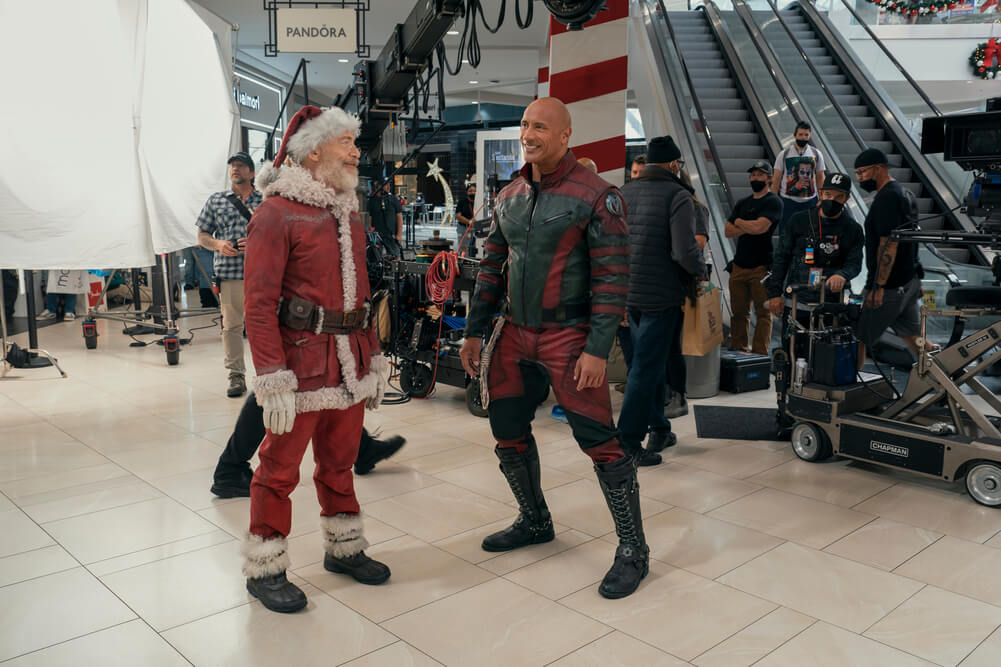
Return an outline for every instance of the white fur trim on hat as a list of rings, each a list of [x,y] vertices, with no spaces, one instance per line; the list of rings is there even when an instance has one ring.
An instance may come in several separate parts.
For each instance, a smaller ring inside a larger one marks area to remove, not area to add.
[[[341,513],[334,516],[321,516],[321,527],[324,537],[324,551],[337,558],[349,557],[361,552],[369,545],[363,534],[363,525],[360,515],[354,515]]]
[[[248,532],[241,547],[241,552],[244,557],[243,574],[248,578],[255,579],[278,574],[287,570],[290,566],[290,560],[287,550],[287,540],[281,537],[266,539]]]
[[[257,170],[254,182],[255,188],[262,192],[278,178],[280,170],[274,166],[272,162],[266,162]]]
[[[308,153],[315,150],[323,144],[346,132],[352,132],[356,137],[360,129],[361,121],[356,115],[349,114],[339,107],[333,107],[313,118],[304,122],[298,130],[287,139],[287,152],[295,162],[301,163]]]
[[[255,393],[259,396],[274,394],[290,391],[296,391],[298,388],[298,381],[297,377],[293,371],[286,369],[282,369],[269,374],[258,375],[255,381]]]

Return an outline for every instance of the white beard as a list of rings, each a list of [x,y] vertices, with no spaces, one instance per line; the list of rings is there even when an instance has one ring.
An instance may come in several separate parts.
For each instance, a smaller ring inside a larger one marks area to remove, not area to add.
[[[338,192],[347,192],[355,190],[358,186],[359,178],[356,171],[350,171],[344,167],[344,163],[340,161],[332,161],[318,166],[315,173],[315,178]]]

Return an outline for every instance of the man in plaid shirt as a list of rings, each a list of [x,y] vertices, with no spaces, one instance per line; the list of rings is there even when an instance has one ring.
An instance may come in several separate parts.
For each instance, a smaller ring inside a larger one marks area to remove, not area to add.
[[[230,192],[218,192],[210,195],[197,220],[198,242],[202,247],[214,251],[214,273],[220,289],[219,298],[223,324],[222,338],[226,367],[229,371],[228,397],[241,397],[246,391],[243,343],[244,313],[244,248],[250,214],[262,201],[262,193],[254,188],[253,182],[255,167],[252,158],[246,152],[238,152],[228,159],[231,188]]]

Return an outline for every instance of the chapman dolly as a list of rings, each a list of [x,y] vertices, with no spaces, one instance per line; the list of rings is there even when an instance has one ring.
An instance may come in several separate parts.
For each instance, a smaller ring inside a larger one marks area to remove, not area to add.
[[[820,461],[834,454],[951,482],[965,477],[967,492],[978,503],[992,507],[1001,506],[1001,418],[985,416],[961,389],[966,385],[993,409],[1001,414],[1001,402],[976,377],[1001,359],[1001,320],[964,336],[964,322],[973,317],[1001,317],[1001,286],[988,287],[955,287],[948,292],[946,302],[951,308],[938,310],[922,307],[920,342],[924,342],[928,315],[956,317],[951,339],[943,350],[922,353],[913,367],[904,393],[895,399],[893,387],[880,375],[861,373],[850,382],[826,384],[808,380],[797,373],[789,389],[784,411],[795,420],[791,436],[793,452],[804,461]],[[816,318],[811,316],[809,328],[796,324],[789,343],[790,367],[796,369],[796,336],[809,337],[806,353],[809,368],[815,368],[820,339],[838,328],[815,328]],[[794,312],[796,307],[796,288],[791,289]]]

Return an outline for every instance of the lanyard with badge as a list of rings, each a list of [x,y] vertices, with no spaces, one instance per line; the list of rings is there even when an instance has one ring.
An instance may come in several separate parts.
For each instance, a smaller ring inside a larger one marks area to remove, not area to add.
[[[815,252],[814,243],[824,256],[823,266],[827,266],[838,247],[838,236],[834,236],[829,243],[824,241],[822,224],[822,217],[812,209],[808,214],[811,230],[811,243],[804,250],[804,263],[810,265],[815,264]],[[808,284],[817,285],[823,278],[823,269],[819,267],[810,268]],[[814,229],[814,215],[817,215],[817,230]]]

